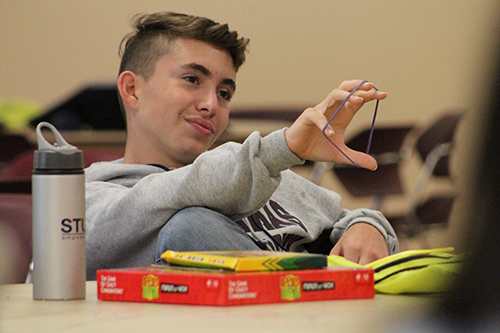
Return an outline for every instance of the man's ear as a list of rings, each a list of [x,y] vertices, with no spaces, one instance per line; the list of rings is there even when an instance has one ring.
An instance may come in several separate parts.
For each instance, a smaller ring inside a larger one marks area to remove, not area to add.
[[[138,76],[132,72],[128,71],[123,71],[119,76],[117,82],[117,87],[124,104],[134,110],[138,110],[138,99],[136,93],[137,86],[138,80]]]

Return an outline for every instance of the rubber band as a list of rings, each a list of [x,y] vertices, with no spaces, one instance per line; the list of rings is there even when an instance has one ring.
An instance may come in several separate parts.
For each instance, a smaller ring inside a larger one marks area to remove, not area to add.
[[[330,118],[327,123],[323,128],[322,132],[326,139],[345,157],[355,166],[358,167],[360,166],[356,163],[344,152],[327,136],[325,131],[330,124],[338,113],[344,106],[349,99],[363,84],[369,82],[366,80],[364,80],[354,88],[344,100],[339,107]],[[370,154],[369,153],[371,146],[376,118],[378,110],[379,100],[376,101],[375,109],[370,131],[367,145],[366,154]],[[374,85],[372,89],[378,90]]]

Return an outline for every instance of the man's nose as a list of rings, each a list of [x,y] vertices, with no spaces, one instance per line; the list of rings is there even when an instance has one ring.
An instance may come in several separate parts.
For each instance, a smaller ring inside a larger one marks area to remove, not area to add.
[[[199,106],[199,110],[207,112],[211,115],[215,114],[218,110],[219,106],[218,96],[216,91],[208,91],[208,89],[202,93],[200,97]]]

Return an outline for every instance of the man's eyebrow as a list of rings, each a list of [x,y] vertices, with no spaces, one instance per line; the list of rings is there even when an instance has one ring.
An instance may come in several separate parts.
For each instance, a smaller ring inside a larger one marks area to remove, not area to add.
[[[236,84],[234,80],[230,79],[225,79],[221,82],[224,84],[228,86],[229,86],[229,87],[233,92],[233,94],[236,90]]]
[[[196,63],[191,63],[183,66],[181,67],[192,69],[199,72],[203,75],[207,77],[212,77],[212,72],[204,66]],[[221,82],[226,85],[228,85],[234,92],[236,89],[236,85],[235,80],[227,78],[229,79],[225,79]]]
[[[182,67],[190,69],[192,69],[199,72],[205,76],[207,77],[211,77],[212,75],[212,73],[207,68],[202,65],[194,63],[190,63],[183,66]]]

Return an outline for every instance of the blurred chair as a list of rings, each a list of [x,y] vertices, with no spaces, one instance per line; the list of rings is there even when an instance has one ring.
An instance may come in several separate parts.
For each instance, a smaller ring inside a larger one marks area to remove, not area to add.
[[[455,194],[426,195],[426,190],[428,185],[432,178],[445,178],[451,180],[450,165],[450,157],[452,153],[455,133],[463,113],[459,112],[447,112],[438,117],[433,123],[419,134],[415,145],[415,149],[418,153],[422,160],[422,164],[414,188],[410,193],[408,200],[408,208],[407,212],[399,216],[387,217],[394,228],[403,232],[407,237],[411,237],[421,234],[429,225],[438,226],[446,226],[454,204]]]
[[[384,197],[391,195],[400,195],[405,192],[399,172],[401,163],[409,157],[409,151],[406,147],[405,143],[408,136],[414,128],[414,125],[408,125],[390,126],[377,126],[374,130],[370,153],[378,162],[378,170],[372,171],[350,165],[334,165],[332,169],[342,184],[353,196],[360,197],[373,197],[373,202],[370,208],[377,209],[381,207]],[[369,127],[347,142],[347,146],[354,150],[365,151],[367,146],[370,131]],[[310,178],[318,179],[313,168]]]
[[[25,283],[32,257],[32,202],[30,194],[12,194],[0,193],[0,254],[1,258],[0,263],[0,284],[11,283]]]
[[[397,233],[405,235],[407,237],[413,237],[421,234],[427,230],[437,227],[443,227],[447,225],[452,211],[455,199],[455,194],[436,194],[429,197],[420,202],[410,209],[408,213],[403,215],[387,217]],[[425,238],[422,242],[426,243]]]
[[[423,162],[414,193],[416,201],[421,196],[431,177],[444,177],[448,178],[451,176],[450,171],[450,158],[453,147],[455,133],[463,113],[446,113],[442,115],[417,137],[416,148]]]
[[[34,150],[29,150],[20,154],[9,162],[4,167],[0,172],[0,180],[13,179],[18,179],[29,178],[30,180],[33,170]]]
[[[26,151],[15,158],[0,171],[0,193],[31,193],[31,179],[33,168],[34,151]],[[84,164],[85,168],[89,166],[94,162],[115,160],[123,157],[123,151],[119,150],[103,149],[98,149],[92,150],[83,150]]]
[[[302,112],[306,108],[300,108],[296,107],[255,107],[231,109],[231,114],[227,128],[216,141],[214,147],[229,141],[243,143],[251,132],[259,130],[262,135],[266,135],[275,130],[291,125]]]
[[[33,171],[33,157],[34,149],[32,146],[31,148],[22,152],[6,163],[0,171],[0,193],[20,193],[31,194],[31,175]]]
[[[0,135],[0,168],[17,156],[22,153],[34,149],[34,145],[27,140],[23,135],[17,134],[11,134],[5,133]]]
[[[264,121],[269,120],[274,120],[288,122],[291,124],[296,120],[305,109],[305,108],[296,107],[290,108],[271,108],[255,107],[257,108],[245,109],[239,109],[231,110],[231,119],[239,119],[262,120]]]
[[[6,178],[0,177],[0,193],[20,193],[31,194],[31,176],[29,177],[24,177]]]

